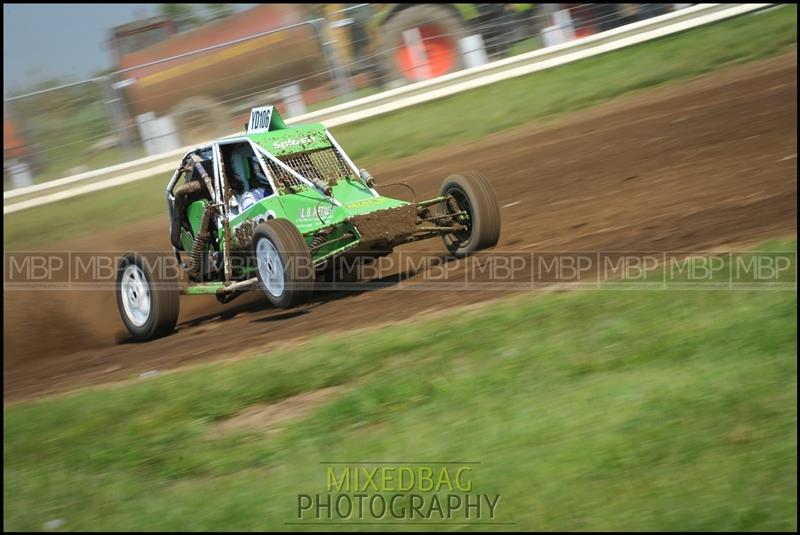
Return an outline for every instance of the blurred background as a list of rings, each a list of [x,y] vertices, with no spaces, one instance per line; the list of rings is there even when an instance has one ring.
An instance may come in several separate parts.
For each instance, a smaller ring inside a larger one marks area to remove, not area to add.
[[[502,495],[496,519],[502,529],[541,531],[797,531],[797,6],[773,4],[108,4],[5,4],[4,13],[4,527],[5,531],[249,531],[298,529],[298,497],[326,492],[326,465],[362,461],[474,466],[475,494]],[[177,332],[145,344],[131,343],[110,285],[119,256],[130,251],[172,253],[163,191],[182,147],[242,131],[250,108],[269,104],[296,123],[325,123],[353,161],[376,177],[380,194],[403,199],[435,197],[445,177],[463,170],[478,170],[494,189],[503,223],[498,246],[468,265],[440,261],[445,245],[433,240],[409,244],[388,257],[390,273],[369,274],[353,291],[317,292],[311,304],[288,311],[272,308],[259,292],[224,306],[212,294],[183,297]],[[399,529],[465,529],[460,516],[426,526],[398,525]],[[371,531],[377,520],[344,527]]]
[[[241,130],[251,107],[273,102],[285,117],[291,118],[395,88],[524,53],[559,44],[686,7],[690,4],[233,4],[7,5],[4,45],[15,50],[4,63],[4,191],[159,154]],[[58,48],[41,36],[59,34]]]

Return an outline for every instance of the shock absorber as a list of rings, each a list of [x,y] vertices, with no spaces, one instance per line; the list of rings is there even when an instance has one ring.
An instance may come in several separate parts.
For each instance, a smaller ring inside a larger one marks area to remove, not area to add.
[[[318,232],[314,237],[311,243],[310,250],[315,250],[322,246],[328,239],[328,234],[324,232]]]
[[[366,169],[362,168],[360,171],[359,175],[363,183],[369,187],[369,188],[373,188],[375,184],[375,179]]]
[[[194,238],[187,268],[190,275],[195,278],[199,277],[203,261],[203,256],[210,233],[208,229],[213,208],[207,204],[198,234]]]
[[[193,242],[188,265],[188,270],[193,277],[199,277],[202,263],[202,256],[204,252],[208,236],[208,232],[201,232],[194,238]]]

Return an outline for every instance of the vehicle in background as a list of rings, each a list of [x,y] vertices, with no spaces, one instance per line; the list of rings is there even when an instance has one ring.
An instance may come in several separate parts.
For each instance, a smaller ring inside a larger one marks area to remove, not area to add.
[[[434,78],[465,67],[460,40],[470,35],[480,35],[489,60],[499,59],[508,55],[513,44],[540,36],[542,30],[553,23],[554,13],[563,9],[568,13],[573,27],[571,33],[578,38],[669,12],[674,4],[506,4],[502,3],[457,4],[326,4],[325,16],[330,21],[334,35],[345,46],[340,46],[346,63],[354,65],[355,74],[371,71],[382,87]],[[421,69],[414,67],[419,61],[410,37],[421,44],[425,67]]]
[[[118,72],[115,86],[123,91],[130,127],[140,115],[170,116],[183,144],[200,142],[229,133],[239,127],[249,109],[263,101],[282,101],[287,108],[286,94],[300,95],[301,108],[325,100],[335,104],[337,95],[346,98],[355,90],[370,88],[374,91],[440,76],[467,67],[466,51],[481,47],[487,61],[507,56],[515,43],[537,39],[544,28],[552,23],[556,10],[570,20],[569,38],[580,37],[670,10],[665,4],[394,4],[262,4],[190,31],[179,32],[176,24],[168,18],[154,17],[114,27],[110,41]]]
[[[124,93],[126,109],[131,118],[150,112],[159,115],[171,115],[184,143],[203,141],[229,132],[240,124],[234,122],[236,117],[244,115],[257,102],[276,99],[282,87],[291,84],[299,84],[307,103],[319,99],[313,91],[330,79],[308,76],[324,69],[324,60],[315,30],[307,21],[305,10],[298,4],[266,4],[251,8],[196,29],[179,33],[175,23],[164,17],[154,17],[118,26],[111,30],[110,47],[116,63],[115,70],[123,71],[115,83]],[[189,53],[251,36],[267,33],[259,37],[194,54]]]
[[[385,86],[398,83],[428,79],[452,72],[464,67],[459,40],[470,35],[480,34],[489,59],[503,55],[513,43],[535,36],[539,30],[533,4],[327,4],[326,17],[331,23],[333,36],[346,45],[342,47],[345,62],[354,66],[355,74],[370,70],[380,83]],[[424,56],[425,69],[419,69],[414,66],[418,60],[407,32],[418,31],[414,34],[420,42]]]

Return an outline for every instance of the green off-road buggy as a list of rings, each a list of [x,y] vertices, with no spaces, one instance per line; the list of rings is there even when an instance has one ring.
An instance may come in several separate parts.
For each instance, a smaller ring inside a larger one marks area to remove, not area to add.
[[[173,332],[178,316],[180,294],[214,294],[222,304],[249,290],[260,287],[274,306],[287,309],[309,299],[318,279],[323,280],[343,261],[369,262],[390,253],[395,246],[440,235],[451,254],[458,257],[496,245],[500,231],[500,210],[491,186],[479,173],[456,173],[444,180],[437,198],[410,202],[379,195],[374,178],[364,169],[359,170],[322,124],[287,127],[273,106],[252,109],[245,136],[225,138],[190,151],[182,159],[166,188],[171,240],[178,268],[167,274],[163,264],[155,266],[144,255],[130,254],[123,256],[117,271],[117,303],[123,321],[135,340],[148,340]]]

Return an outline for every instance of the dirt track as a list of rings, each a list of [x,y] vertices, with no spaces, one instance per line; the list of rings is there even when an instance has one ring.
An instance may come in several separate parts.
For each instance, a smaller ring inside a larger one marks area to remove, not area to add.
[[[498,249],[504,251],[666,251],[706,249],[796,233],[797,195],[797,109],[796,56],[795,52],[770,60],[729,69],[685,83],[625,98],[588,111],[569,115],[548,126],[533,125],[495,135],[467,145],[442,149],[372,169],[380,184],[408,180],[421,199],[435,194],[444,176],[460,169],[479,169],[493,182],[502,208],[503,228]],[[53,291],[6,291],[4,303],[4,396],[6,401],[127,378],[148,370],[162,370],[218,358],[311,334],[404,319],[427,311],[500,297],[499,291],[382,291],[325,295],[297,311],[272,310],[259,295],[247,296],[222,307],[211,297],[184,298],[178,333],[147,344],[127,343],[112,294],[103,292]],[[49,249],[64,251],[168,250],[165,216],[136,226],[54,245]],[[445,251],[439,241],[409,245],[402,250]],[[404,196],[402,189],[383,193]]]

